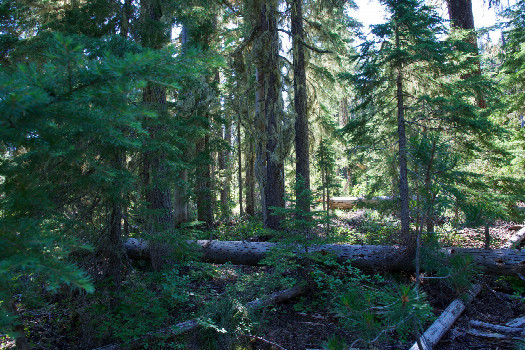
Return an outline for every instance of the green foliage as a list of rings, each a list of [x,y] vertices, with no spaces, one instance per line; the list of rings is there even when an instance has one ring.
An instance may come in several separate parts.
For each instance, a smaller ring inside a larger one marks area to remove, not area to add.
[[[401,338],[407,341],[407,336],[413,333],[414,323],[419,328],[433,318],[432,310],[426,299],[426,295],[415,287],[410,285],[393,285],[380,289],[367,289],[357,285],[352,287],[344,294],[340,298],[337,310],[342,318],[344,326],[357,332],[364,341],[377,341],[386,337],[388,332],[396,331]]]
[[[421,268],[428,273],[436,275],[430,278],[436,278],[444,283],[457,292],[460,293],[467,290],[472,286],[472,282],[481,270],[474,262],[471,256],[458,254],[451,257],[447,257],[437,249],[435,245],[428,245],[423,247],[421,252],[422,258],[420,259],[421,263]]]
[[[3,112],[0,131],[0,175],[3,180],[0,184],[2,215],[0,219],[1,266],[0,277],[2,288],[2,300],[8,300],[17,284],[11,277],[19,273],[44,276],[49,289],[55,289],[60,283],[69,283],[92,292],[92,287],[86,275],[67,259],[68,253],[90,247],[86,244],[95,228],[88,224],[92,214],[89,202],[108,204],[130,202],[130,194],[136,184],[137,176],[127,169],[113,162],[113,158],[120,152],[136,153],[152,146],[144,144],[147,133],[142,125],[144,116],[155,117],[153,113],[146,111],[138,104],[129,102],[140,98],[139,90],[150,80],[164,80],[165,84],[173,88],[177,87],[177,81],[199,70],[196,64],[190,71],[187,66],[190,56],[176,58],[169,50],[161,52],[146,51],[134,53],[114,55],[109,51],[98,52],[86,49],[78,40],[58,35],[47,40],[49,47],[44,52],[45,61],[38,64],[30,63],[4,71],[0,75],[0,107]],[[179,157],[180,151],[169,139],[153,145],[165,149],[169,158]],[[177,135],[180,130],[173,124],[171,136]],[[104,38],[101,43],[111,42],[112,38]]]
[[[340,337],[336,335],[331,335],[328,340],[324,343],[323,348],[329,350],[343,350],[347,348],[347,345],[345,341]]]
[[[252,238],[269,238],[275,235],[274,231],[264,228],[262,221],[257,217],[246,216],[241,218],[233,218],[227,221],[222,221],[209,235],[218,240],[244,240]],[[203,233],[203,239],[207,239],[210,237]]]
[[[119,302],[116,308],[111,308],[107,300],[104,300],[110,296],[100,293],[89,298],[90,307],[85,311],[90,315],[90,321],[89,328],[94,330],[95,337],[99,339],[116,338],[119,342],[127,343],[161,327],[175,322],[172,314],[172,310],[188,306],[189,297],[190,276],[182,274],[177,268],[155,273],[144,273],[136,272],[132,274],[123,282],[121,291],[119,295]],[[182,320],[184,315],[178,314],[176,319]]]
[[[476,171],[468,166],[476,159],[483,159],[487,162],[493,161],[501,151],[494,141],[503,134],[503,129],[495,125],[489,117],[499,105],[493,97],[498,96],[497,84],[492,84],[482,75],[471,73],[477,71],[477,59],[473,59],[472,45],[466,44],[465,33],[448,31],[434,9],[418,1],[406,0],[384,1],[391,16],[387,23],[374,26],[373,31],[375,38],[362,43],[360,54],[356,55],[357,74],[349,76],[357,91],[361,102],[352,110],[357,116],[343,129],[348,133],[350,143],[359,147],[366,147],[364,152],[372,153],[369,161],[372,165],[376,183],[380,183],[386,193],[385,184],[391,185],[391,191],[396,194],[398,183],[391,177],[397,178],[396,149],[397,112],[403,112],[409,141],[407,150],[409,171],[410,193],[417,195],[418,202],[413,205],[416,215],[420,220],[433,222],[454,204],[466,212],[482,201],[474,199],[474,193],[481,194],[487,191],[480,185],[487,175],[481,171]],[[498,198],[490,198],[490,204],[484,211],[496,218],[498,210],[489,211],[498,205]],[[473,99],[483,95],[489,108],[479,108]],[[403,107],[394,103],[399,100],[397,78],[401,79]]]
[[[312,191],[304,188],[302,181],[295,181],[292,193],[296,194],[299,198],[291,196],[285,196],[285,200],[289,203],[287,207],[283,208],[274,207],[272,208],[274,215],[278,215],[282,217],[281,226],[285,231],[283,237],[279,237],[281,242],[285,243],[302,245],[306,250],[309,245],[317,243],[315,229],[331,217],[326,218],[327,213],[320,211],[314,209],[315,205]],[[300,201],[311,209],[306,211],[297,203]]]

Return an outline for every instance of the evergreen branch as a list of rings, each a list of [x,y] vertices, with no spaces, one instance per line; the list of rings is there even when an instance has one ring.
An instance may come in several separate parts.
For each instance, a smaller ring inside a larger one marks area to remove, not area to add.
[[[280,58],[285,61],[288,65],[293,66],[293,64],[290,60],[283,56],[279,55],[279,59]]]
[[[324,49],[321,49],[313,46],[307,43],[302,39],[300,40],[301,44],[307,48],[317,53],[323,54],[326,53],[333,53],[333,51]],[[289,36],[293,38],[293,34],[289,31],[284,29],[278,29],[278,31],[282,32],[289,35]]]
[[[302,40],[302,45],[315,52],[318,53],[322,54],[327,53],[333,53],[333,51],[324,49],[320,49],[312,46],[303,41]]]
[[[253,28],[250,34],[247,39],[244,40],[234,51],[231,55],[232,57],[235,56],[240,55],[246,46],[250,44],[255,38],[257,33],[259,32],[260,26],[257,26]]]

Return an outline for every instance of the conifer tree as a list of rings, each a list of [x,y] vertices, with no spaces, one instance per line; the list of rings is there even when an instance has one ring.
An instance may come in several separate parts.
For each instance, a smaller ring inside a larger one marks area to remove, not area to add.
[[[303,41],[305,40],[304,36],[303,19],[302,0],[294,0],[291,5],[291,31],[293,43],[294,83],[294,104],[296,116],[295,125],[295,141],[296,163],[296,183],[297,191],[296,196],[297,206],[302,212],[307,213],[311,210],[309,200],[301,198],[300,194],[310,191],[309,148],[309,138],[308,117],[305,62]]]
[[[458,77],[472,69],[473,62],[468,59],[468,50],[462,51],[461,38],[452,36],[444,40],[437,35],[444,34],[445,29],[439,16],[430,8],[416,1],[406,0],[384,1],[391,15],[389,22],[374,27],[373,32],[380,40],[364,42],[360,56],[359,74],[354,77],[362,102],[356,109],[361,115],[346,126],[354,136],[375,148],[387,149],[392,139],[393,122],[392,111],[396,110],[399,175],[399,193],[401,200],[401,229],[404,242],[413,242],[413,237],[409,233],[409,221],[408,161],[415,156],[407,140],[439,132],[453,148],[453,152],[467,154],[478,149],[481,145],[488,145],[492,136],[498,129],[487,119],[488,113],[471,104],[471,98],[486,85],[477,77]],[[427,168],[429,172],[424,187],[431,190],[431,177],[441,173],[432,168],[435,154],[426,157],[427,163],[419,165],[419,169]],[[433,143],[429,151],[435,150],[437,144]],[[379,129],[388,132],[378,134]]]
[[[279,229],[281,218],[277,215],[272,214],[272,207],[284,207],[284,174],[282,148],[284,142],[281,123],[283,115],[281,96],[281,81],[279,51],[280,43],[278,31],[278,0],[263,0],[252,3],[252,13],[256,21],[256,27],[259,31],[257,40],[254,44],[253,53],[255,59],[257,88],[256,93],[256,115],[255,126],[258,132],[256,171],[260,189],[264,224],[267,228]]]

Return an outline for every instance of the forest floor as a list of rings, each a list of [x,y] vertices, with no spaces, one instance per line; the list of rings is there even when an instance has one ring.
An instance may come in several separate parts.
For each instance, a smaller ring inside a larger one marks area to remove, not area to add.
[[[111,293],[90,297],[69,289],[53,293],[41,289],[40,295],[22,296],[19,308],[32,349],[90,349],[117,342],[123,344],[122,348],[175,349],[235,349],[284,349],[288,350],[321,349],[407,349],[415,342],[410,334],[392,332],[386,337],[368,337],[356,331],[333,306],[332,302],[340,297],[332,295],[331,284],[347,281],[322,269],[296,273],[312,276],[313,289],[305,295],[250,315],[242,306],[246,302],[273,291],[285,288],[293,278],[277,266],[243,266],[196,263],[179,269],[176,273],[164,272],[160,275],[147,272],[147,262],[129,264],[130,271],[123,285],[125,291],[119,311],[111,313],[104,306]],[[435,348],[440,350],[451,349],[525,349],[525,343],[517,341],[494,341],[471,335],[469,321],[474,319],[502,326],[510,320],[525,315],[525,282],[518,277],[480,276],[477,281],[484,288]],[[347,212],[339,212],[333,230],[344,238],[346,244],[394,244],[395,223],[378,217],[373,211],[358,210]],[[125,341],[171,324],[194,318],[199,315],[210,315],[202,328],[183,336],[151,340],[133,347]],[[459,294],[441,280],[426,280],[422,285],[434,317],[438,316]],[[445,246],[483,247],[483,228],[463,230],[441,234],[441,243]],[[364,274],[359,277],[364,284],[362,288],[379,288],[398,282],[410,283],[412,276],[388,274],[377,270],[378,280],[371,281]],[[492,248],[504,247],[514,232],[515,223],[499,221],[491,228]],[[217,231],[214,235],[227,238],[225,231],[242,231],[233,223]],[[14,349],[13,339],[0,336],[0,349]],[[251,226],[252,233],[257,237],[265,236]],[[328,280],[318,282],[319,275]],[[431,324],[427,322],[421,328],[426,328]]]

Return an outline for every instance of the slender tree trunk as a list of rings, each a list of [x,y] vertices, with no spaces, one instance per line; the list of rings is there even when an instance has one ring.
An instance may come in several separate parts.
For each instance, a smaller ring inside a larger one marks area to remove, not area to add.
[[[122,229],[122,219],[123,215],[121,199],[124,194],[120,193],[110,201],[111,212],[109,219],[109,235],[106,247],[107,262],[108,266],[107,273],[111,277],[113,284],[113,290],[116,296],[120,290],[121,280],[122,256],[123,252]],[[124,161],[120,151],[116,151],[113,161],[113,167],[116,169],[122,169]],[[112,304],[115,302],[112,299]]]
[[[408,180],[407,161],[406,136],[405,129],[404,106],[403,75],[402,66],[398,67],[396,86],[397,86],[397,111],[398,131],[399,159],[399,186],[401,209],[401,237],[405,244],[410,245],[412,238],[410,237],[409,218],[409,193]],[[400,40],[398,31],[396,29],[396,46],[400,48]]]
[[[224,142],[227,146],[227,149],[221,151],[220,166],[220,172],[223,180],[221,186],[220,196],[221,208],[221,215],[224,219],[231,215],[230,208],[230,193],[231,171],[229,170],[232,165],[231,162],[231,151],[232,129],[231,120],[227,120],[224,131]]]
[[[240,214],[241,218],[244,214],[243,201],[243,191],[242,168],[242,154],[241,149],[242,151],[241,144],[242,146],[241,139],[241,115],[239,112],[238,116],[237,135],[237,146],[238,168],[238,190],[239,192],[238,197],[240,210]]]
[[[266,209],[266,190],[267,186],[266,167],[266,153],[267,143],[266,145],[267,124],[265,118],[264,106],[265,92],[265,77],[263,67],[258,67],[256,70],[256,74],[257,88],[255,96],[256,101],[255,106],[256,106],[255,113],[255,132],[256,136],[254,168],[254,174],[259,185],[260,198],[262,211],[263,221],[266,224],[268,213]]]
[[[485,223],[484,230],[484,248],[486,249],[490,249],[491,239],[490,232],[489,227],[490,229],[490,224],[488,221]]]
[[[197,190],[196,196],[198,220],[204,222],[207,227],[211,227],[213,224],[213,216],[212,199],[211,168],[209,156],[210,155],[209,144],[209,133],[196,142],[196,152],[199,163],[197,167]],[[205,127],[209,129],[209,126]]]
[[[426,204],[425,203],[426,216],[425,214],[426,220],[427,232],[430,236],[434,234],[434,226],[435,218],[433,213],[434,211],[434,195],[432,191],[432,172],[436,149],[436,142],[435,138],[432,142],[432,147],[431,156],[426,168],[425,179],[425,188],[426,196],[425,194]]]
[[[110,307],[114,310],[118,302],[121,284],[122,256],[123,252],[122,229],[121,221],[122,217],[122,209],[121,204],[117,202],[114,202],[110,205],[112,206],[109,221],[109,235],[108,243],[106,247],[107,261],[107,272],[113,282],[111,288],[113,293],[110,297]]]
[[[237,125],[236,132],[237,130],[237,151],[238,173],[238,180],[240,216],[243,216],[244,212],[243,201],[243,190],[242,167],[242,146],[241,131],[243,119],[249,121],[249,99],[245,96],[248,89],[248,75],[244,57],[241,49],[240,48],[233,53],[233,64],[236,80],[236,91],[238,104]],[[250,149],[247,153],[251,153]],[[248,170],[246,176],[248,176]]]
[[[302,0],[293,0],[292,6],[291,28],[293,39],[294,93],[294,103],[296,115],[295,130],[296,166],[296,193],[297,209],[303,213],[310,213],[310,208],[309,193],[310,189],[309,148],[309,133],[307,107],[306,75],[305,68],[304,48],[303,44],[304,38]]]

